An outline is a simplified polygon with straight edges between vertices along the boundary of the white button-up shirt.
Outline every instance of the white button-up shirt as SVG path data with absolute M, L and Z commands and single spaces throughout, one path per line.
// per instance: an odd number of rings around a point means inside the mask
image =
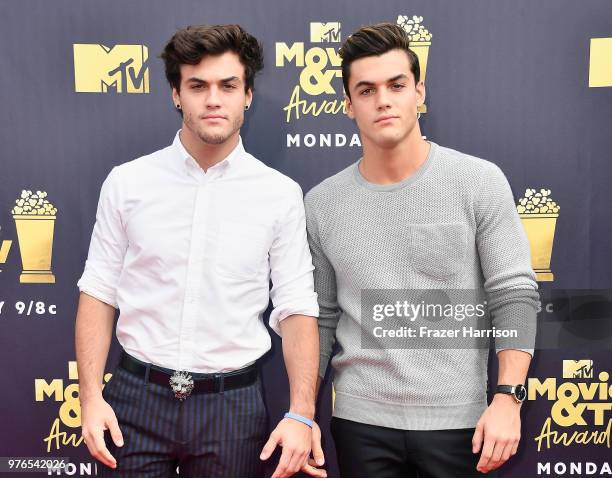
M 257 360 L 271 347 L 271 339 L 261 318 L 271 298 L 274 306 L 268 323 L 279 334 L 279 322 L 294 313 L 318 317 L 318 306 L 313 284 L 313 265 L 307 243 L 302 192 L 298 184 L 245 152 L 241 141 L 228 157 L 204 172 L 184 148 L 177 133 L 172 146 L 114 168 L 102 186 L 92 238 L 84 272 L 78 283 L 79 290 L 119 309 L 116 337 L 125 350 L 138 359 L 165 367 L 196 372 L 223 372 L 239 369 Z

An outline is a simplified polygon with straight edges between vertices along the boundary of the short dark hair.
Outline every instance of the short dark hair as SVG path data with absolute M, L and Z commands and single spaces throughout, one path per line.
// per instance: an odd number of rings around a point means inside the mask
M 404 50 L 408 56 L 410 64 L 410 68 L 416 84 L 420 81 L 420 69 L 418 57 L 409 47 L 410 41 L 408 33 L 401 27 L 392 23 L 381 23 L 362 27 L 346 39 L 339 50 L 339 54 L 342 59 L 342 75 L 345 92 L 350 100 L 349 84 L 350 70 L 351 63 L 359 59 L 370 56 L 378 56 L 395 49 Z
M 197 65 L 206 55 L 219 55 L 229 51 L 236 52 L 245 70 L 245 91 L 254 90 L 254 81 L 256 73 L 263 69 L 263 48 L 260 42 L 237 24 L 215 25 L 211 26 L 205 25 L 191 26 L 178 30 L 166 45 L 161 55 L 165 65 L 165 74 L 170 85 L 180 92 L 181 73 L 180 75 L 180 64 Z

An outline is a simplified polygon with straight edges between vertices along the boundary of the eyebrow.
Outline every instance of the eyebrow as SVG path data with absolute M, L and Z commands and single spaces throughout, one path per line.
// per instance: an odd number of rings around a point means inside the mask
M 408 76 L 404 74 L 399 74 L 387 80 L 386 79 L 386 83 L 390 83 L 401 79 L 408 79 Z M 370 81 L 362 80 L 357 83 L 354 88 L 358 88 L 362 86 L 374 86 L 375 84 L 376 83 Z
M 197 77 L 191 77 L 186 80 L 188 82 L 197 83 L 208 84 L 209 82 Z M 240 81 L 240 78 L 236 76 L 232 76 L 230 77 L 224 78 L 219 81 L 221 83 L 228 83 L 234 81 Z

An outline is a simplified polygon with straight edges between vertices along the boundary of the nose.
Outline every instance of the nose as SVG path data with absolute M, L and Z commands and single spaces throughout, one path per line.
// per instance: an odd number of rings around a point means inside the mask
M 206 107 L 209 109 L 216 109 L 221 107 L 221 100 L 218 87 L 216 85 L 212 85 L 209 89 L 206 98 Z
M 376 94 L 376 106 L 378 110 L 385 110 L 391 107 L 390 96 L 388 92 L 387 92 L 385 88 L 379 88 Z

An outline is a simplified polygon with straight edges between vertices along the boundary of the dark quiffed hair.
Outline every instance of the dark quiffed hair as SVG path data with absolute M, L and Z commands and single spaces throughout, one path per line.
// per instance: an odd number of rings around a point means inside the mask
M 390 23 L 380 23 L 375 25 L 365 26 L 361 28 L 346 39 L 339 50 L 339 54 L 342 59 L 342 75 L 345 92 L 350 100 L 350 93 L 348 88 L 350 72 L 350 66 L 354 61 L 364 57 L 381 55 L 395 49 L 400 49 L 405 51 L 408 56 L 411 67 L 411 71 L 415 80 L 415 84 L 419 82 L 420 78 L 420 69 L 418 57 L 409 47 L 410 42 L 408 33 L 398 25 Z
M 165 64 L 165 74 L 170 85 L 180 91 L 181 74 L 180 73 L 180 64 L 197 65 L 205 55 L 219 55 L 229 51 L 235 52 L 239 57 L 245 71 L 245 90 L 254 90 L 254 81 L 256 73 L 263 69 L 263 48 L 256 38 L 249 34 L 238 24 L 209 26 L 205 25 L 191 26 L 178 30 L 173 36 L 165 47 L 161 57 Z

